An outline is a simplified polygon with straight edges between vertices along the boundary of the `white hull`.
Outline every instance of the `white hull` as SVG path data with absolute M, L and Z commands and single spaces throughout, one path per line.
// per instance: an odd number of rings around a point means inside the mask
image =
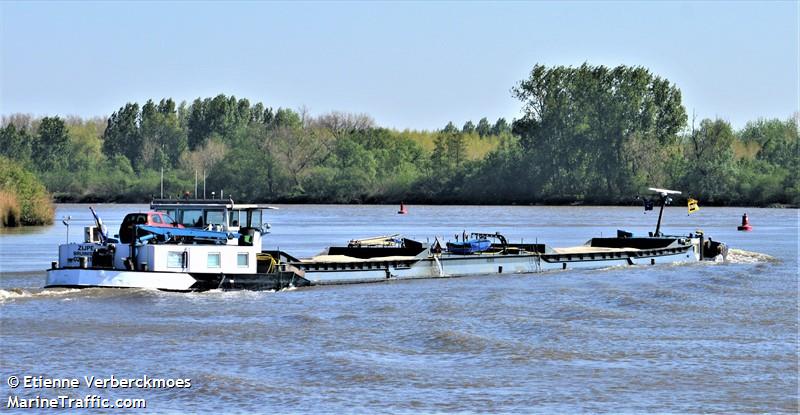
M 320 267 L 303 264 L 304 278 L 314 285 L 341 284 L 383 281 L 389 279 L 410 279 L 502 274 L 536 273 L 568 269 L 597 269 L 618 266 L 649 265 L 672 263 L 695 262 L 699 260 L 699 255 L 693 246 L 688 249 L 668 255 L 661 254 L 654 256 L 643 255 L 638 257 L 626 256 L 618 258 L 579 258 L 574 255 L 569 259 L 564 255 L 541 255 L 535 254 L 513 255 L 446 255 L 424 258 L 410 264 L 406 262 L 364 261 L 351 264 L 330 264 Z
M 196 282 L 195 278 L 186 273 L 154 272 L 146 272 L 106 269 L 63 268 L 47 270 L 47 277 L 45 288 L 52 287 L 65 287 L 78 288 L 99 287 L 122 288 L 139 288 L 182 291 L 188 291 Z
M 347 284 L 384 281 L 394 279 L 440 278 L 479 275 L 537 273 L 569 269 L 596 269 L 617 266 L 648 265 L 699 261 L 699 256 L 693 245 L 670 253 L 661 252 L 657 254 L 644 252 L 635 255 L 631 254 L 614 257 L 610 254 L 581 255 L 575 254 L 549 254 L 543 255 L 530 253 L 517 255 L 433 255 L 413 260 L 386 261 L 380 258 L 349 263 L 302 263 L 303 278 L 312 285 Z M 83 268 L 60 268 L 47 271 L 46 287 L 71 287 L 76 288 L 97 287 L 139 288 L 180 291 L 198 290 L 198 280 L 187 272 L 162 272 Z M 230 284 L 243 277 L 229 274 L 228 279 L 222 281 Z M 214 282 L 212 288 L 218 287 Z

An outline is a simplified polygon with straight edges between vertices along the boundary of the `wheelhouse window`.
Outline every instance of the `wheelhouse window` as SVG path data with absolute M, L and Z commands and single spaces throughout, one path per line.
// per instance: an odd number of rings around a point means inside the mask
M 182 213 L 181 224 L 188 227 L 204 227 L 203 210 L 184 210 Z
M 252 210 L 248 211 L 248 218 L 249 216 L 248 226 L 256 228 L 260 228 L 262 223 L 262 211 L 260 210 Z
M 169 251 L 167 258 L 167 268 L 183 268 L 183 252 L 177 251 Z
M 161 215 L 154 214 L 151 218 L 153 223 L 156 224 L 162 224 Z
M 240 268 L 247 268 L 249 265 L 249 255 L 246 253 L 238 253 L 237 256 L 237 266 Z
M 221 262 L 220 253 L 208 253 L 207 262 L 207 267 L 210 268 L 220 268 L 221 266 Z
M 240 212 L 242 211 L 236 210 L 230 212 L 230 222 L 229 222 L 231 227 L 239 227 L 243 225 L 240 225 Z M 246 220 L 246 217 L 242 218 Z
M 224 211 L 220 210 L 207 210 L 205 213 L 205 225 L 217 225 L 221 226 L 224 225 Z

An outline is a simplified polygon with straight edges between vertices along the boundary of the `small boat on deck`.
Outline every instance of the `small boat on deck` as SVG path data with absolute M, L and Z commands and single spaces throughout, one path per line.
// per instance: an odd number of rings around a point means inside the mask
M 490 240 L 486 238 L 485 234 L 472 233 L 471 235 L 473 239 L 466 240 L 466 234 L 463 242 L 448 242 L 446 245 L 448 251 L 455 254 L 466 255 L 485 251 L 489 249 L 492 244 Z

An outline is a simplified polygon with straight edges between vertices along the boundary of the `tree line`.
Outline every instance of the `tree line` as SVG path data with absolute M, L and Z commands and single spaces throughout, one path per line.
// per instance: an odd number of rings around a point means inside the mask
M 690 120 L 682 103 L 680 90 L 673 84 L 641 67 L 620 66 L 613 68 L 585 64 L 577 67 L 538 65 L 511 90 L 522 106 L 520 119 L 466 121 L 460 129 L 451 121 L 438 131 L 397 130 L 380 127 L 369 115 L 334 112 L 315 116 L 302 109 L 275 108 L 225 94 L 178 104 L 170 98 L 123 105 L 108 118 L 36 117 L 20 114 L 4 117 L 0 131 L 0 154 L 33 173 L 60 201 L 120 201 L 143 202 L 158 194 L 162 169 L 165 192 L 172 196 L 194 193 L 197 176 L 197 197 L 220 191 L 239 200 L 266 202 L 394 203 L 445 203 L 488 204 L 575 203 L 609 204 L 628 203 L 647 186 L 678 188 L 708 204 L 798 204 L 798 119 L 758 119 L 735 131 L 725 119 Z
M 172 196 L 194 193 L 197 176 L 198 198 L 222 191 L 241 200 L 354 203 L 392 201 L 396 198 L 414 199 L 414 186 L 427 177 L 437 175 L 433 161 L 456 166 L 482 158 L 505 140 L 511 139 L 510 127 L 503 118 L 491 126 L 484 117 L 479 124 L 487 126 L 486 130 L 451 131 L 446 127 L 440 132 L 408 130 L 401 131 L 379 127 L 369 115 L 334 112 L 312 117 L 307 111 L 271 107 L 230 96 L 219 96 L 176 104 L 173 99 L 149 100 L 143 104 L 127 103 L 107 118 L 50 117 L 38 118 L 20 114 L 4 117 L 0 137 L 0 153 L 36 174 L 59 201 L 145 201 L 158 192 L 163 168 L 165 191 Z

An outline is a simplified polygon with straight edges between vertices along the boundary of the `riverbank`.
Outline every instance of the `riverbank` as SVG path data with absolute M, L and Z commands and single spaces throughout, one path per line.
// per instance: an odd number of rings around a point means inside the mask
M 319 199 L 306 197 L 283 197 L 271 199 L 244 199 L 236 196 L 226 194 L 224 198 L 232 198 L 238 202 L 276 204 L 320 205 L 398 205 L 402 202 L 408 205 L 443 206 L 550 206 L 554 207 L 577 206 L 594 206 L 598 207 L 607 206 L 640 206 L 643 202 L 632 197 L 629 201 L 620 201 L 616 202 L 566 199 L 545 200 L 539 201 L 513 201 L 503 200 L 496 203 L 489 203 L 485 201 L 463 200 L 456 198 L 439 199 L 407 197 L 402 199 L 368 198 L 362 201 L 345 202 L 334 200 Z M 113 197 L 98 197 L 94 195 L 81 196 L 68 194 L 57 194 L 53 196 L 56 203 L 109 203 L 132 204 L 148 204 L 154 198 L 159 198 L 158 194 L 148 197 L 121 195 Z M 799 205 L 784 203 L 732 203 L 708 202 L 700 199 L 701 206 L 785 209 L 797 209 Z M 673 206 L 685 204 L 686 197 L 677 197 Z M 168 197 L 178 197 L 176 194 Z
M 33 174 L 6 158 L 0 157 L 0 228 L 8 227 L 52 224 L 55 211 L 51 195 L 47 191 L 42 183 Z

